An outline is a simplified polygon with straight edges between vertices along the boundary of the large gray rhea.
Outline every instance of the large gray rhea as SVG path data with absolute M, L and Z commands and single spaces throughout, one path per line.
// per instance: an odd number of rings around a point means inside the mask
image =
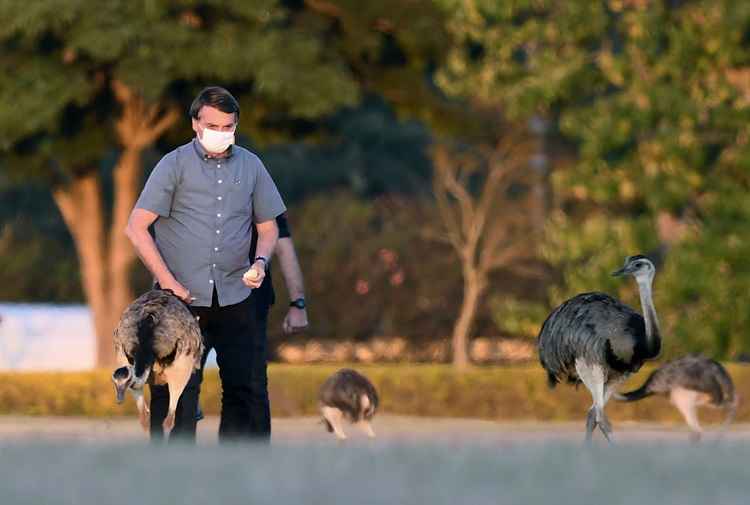
M 115 352 L 118 365 L 112 376 L 118 403 L 123 402 L 125 391 L 129 390 L 135 398 L 141 424 L 145 430 L 149 431 L 149 410 L 143 398 L 143 388 L 145 383 L 168 385 L 170 401 L 163 427 L 168 433 L 173 429 L 178 401 L 193 372 L 200 368 L 204 345 L 198 322 L 185 303 L 170 290 L 153 289 L 140 296 L 126 308 L 114 333 Z
M 623 267 L 615 272 L 614 276 L 633 275 L 638 285 L 643 315 L 605 293 L 597 292 L 579 294 L 563 303 L 550 314 L 542 326 L 538 339 L 540 363 L 547 372 L 550 388 L 562 381 L 574 384 L 583 383 L 592 394 L 593 404 L 588 413 L 586 424 L 586 439 L 590 441 L 594 430 L 598 427 L 608 441 L 612 440 L 612 427 L 603 409 L 619 385 L 631 374 L 637 372 L 645 361 L 655 359 L 660 354 L 661 342 L 658 319 L 652 298 L 652 287 L 655 271 L 653 263 L 643 255 L 627 257 Z

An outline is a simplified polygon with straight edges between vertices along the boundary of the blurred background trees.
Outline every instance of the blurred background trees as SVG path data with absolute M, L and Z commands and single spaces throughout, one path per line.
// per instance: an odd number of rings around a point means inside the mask
M 516 167 L 521 181 L 500 196 L 518 198 L 493 210 L 492 218 L 501 230 L 522 215 L 523 255 L 487 272 L 464 337 L 499 335 L 530 340 L 552 306 L 578 291 L 603 290 L 637 306 L 635 287 L 609 277 L 627 255 L 642 252 L 659 261 L 654 297 L 665 332 L 666 354 L 698 350 L 722 359 L 750 352 L 747 327 L 750 286 L 750 240 L 744 231 L 750 219 L 750 146 L 750 4 L 725 0 L 709 2 L 629 0 L 587 1 L 520 0 L 508 3 L 488 0 L 381 1 L 313 0 L 94 2 L 4 2 L 0 8 L 0 67 L 0 298 L 4 300 L 87 301 L 98 315 L 102 362 L 107 361 L 109 330 L 123 303 L 150 283 L 120 231 L 146 175 L 161 155 L 192 137 L 186 111 L 193 96 L 205 85 L 219 83 L 236 93 L 242 104 L 241 143 L 260 153 L 286 199 L 308 289 L 312 337 L 363 340 L 379 335 L 401 336 L 416 344 L 454 337 L 467 301 L 465 264 L 448 238 L 459 231 L 440 211 L 460 204 L 460 197 L 440 191 L 441 175 L 460 169 L 463 156 L 486 162 L 509 130 L 524 133 L 524 161 Z M 487 188 L 487 179 L 476 173 L 465 180 L 466 195 L 476 201 Z M 277 339 L 281 309 L 272 314 L 271 329 Z
M 554 209 L 547 222 L 547 236 L 539 252 L 562 277 L 550 286 L 548 302 L 554 305 L 573 293 L 597 288 L 616 293 L 632 304 L 638 303 L 632 284 L 617 283 L 607 275 L 626 255 L 640 251 L 651 255 L 660 262 L 654 297 L 666 328 L 667 352 L 702 351 L 722 358 L 748 351 L 747 314 L 747 234 L 742 232 L 748 220 L 748 120 L 750 5 L 728 1 L 701 2 L 622 0 L 603 2 L 522 1 L 510 3 L 471 1 L 443 1 L 443 8 L 456 14 L 449 26 L 457 41 L 438 80 L 448 92 L 498 104 L 508 114 L 517 118 L 542 117 L 551 122 L 551 128 L 564 145 L 563 155 L 553 158 Z
M 323 40 L 295 25 L 290 12 L 271 0 L 228 4 L 219 12 L 210 5 L 149 1 L 79 2 L 62 6 L 54 2 L 24 6 L 22 2 L 6 2 L 0 16 L 6 21 L 0 35 L 4 43 L 2 103 L 8 104 L 0 113 L 0 133 L 6 148 L 13 149 L 7 168 L 15 172 L 34 162 L 40 177 L 47 179 L 54 200 L 72 236 L 79 261 L 83 289 L 93 313 L 98 340 L 96 361 L 107 364 L 114 360 L 110 336 L 119 315 L 133 297 L 129 279 L 136 255 L 123 231 L 140 189 L 143 153 L 179 121 L 188 124 L 184 104 L 205 80 L 225 82 L 228 87 L 246 88 L 244 99 L 259 102 L 241 125 L 249 129 L 263 117 L 263 110 L 269 107 L 292 118 L 312 119 L 357 100 L 358 88 L 340 58 L 323 50 Z M 111 198 L 105 203 L 100 168 L 107 152 L 113 157 L 106 171 L 111 183 Z

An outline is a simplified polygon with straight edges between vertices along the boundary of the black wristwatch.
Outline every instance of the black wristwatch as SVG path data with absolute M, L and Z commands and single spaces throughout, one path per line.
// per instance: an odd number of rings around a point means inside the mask
M 295 307 L 299 309 L 305 309 L 306 307 L 305 299 L 301 297 L 290 302 L 289 306 L 291 307 Z
M 268 260 L 266 257 L 262 256 L 257 256 L 254 258 L 254 262 L 256 262 L 260 260 L 263 261 L 265 268 L 269 267 L 268 266 Z

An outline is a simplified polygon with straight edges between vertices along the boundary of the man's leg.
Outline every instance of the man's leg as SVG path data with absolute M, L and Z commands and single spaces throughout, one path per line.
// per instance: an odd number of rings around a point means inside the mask
M 208 355 L 210 352 L 211 348 L 208 343 L 208 339 L 204 335 L 204 344 L 205 346 L 203 355 L 201 361 L 201 367 L 199 371 L 200 378 L 199 382 L 202 385 L 204 371 L 207 360 Z M 202 421 L 205 417 L 202 409 L 200 403 L 200 388 L 199 388 L 196 411 L 196 422 Z
M 214 340 L 222 387 L 222 412 L 219 434 L 221 441 L 238 437 L 268 439 L 270 435 L 270 413 L 267 388 L 265 323 L 259 323 L 255 302 L 255 297 L 251 295 L 248 299 L 235 305 L 222 308 L 217 325 L 217 333 Z
M 269 306 L 262 303 L 257 303 L 256 312 L 256 328 L 255 337 L 252 342 L 251 373 L 251 421 L 250 428 L 252 436 L 269 440 L 271 433 L 271 416 L 268 390 L 267 361 L 268 354 L 267 325 Z
M 150 419 L 150 438 L 152 442 L 156 442 L 161 441 L 164 437 L 164 433 L 162 424 L 167 414 L 169 399 L 169 395 L 167 386 L 157 385 L 150 385 L 150 408 L 151 412 Z

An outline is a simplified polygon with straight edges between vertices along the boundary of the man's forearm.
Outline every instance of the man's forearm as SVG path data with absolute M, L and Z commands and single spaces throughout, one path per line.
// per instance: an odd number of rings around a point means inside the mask
M 289 295 L 292 300 L 299 298 L 304 297 L 304 284 L 301 270 L 291 237 L 279 238 L 276 247 L 276 252 Z
M 166 265 L 153 239 L 148 230 L 140 230 L 128 228 L 127 234 L 131 241 L 137 254 L 143 263 L 161 286 L 165 286 L 173 284 L 176 280 Z
M 271 223 L 265 226 L 257 226 L 258 238 L 255 255 L 264 257 L 270 259 L 276 246 L 278 239 L 278 229 L 274 220 Z

